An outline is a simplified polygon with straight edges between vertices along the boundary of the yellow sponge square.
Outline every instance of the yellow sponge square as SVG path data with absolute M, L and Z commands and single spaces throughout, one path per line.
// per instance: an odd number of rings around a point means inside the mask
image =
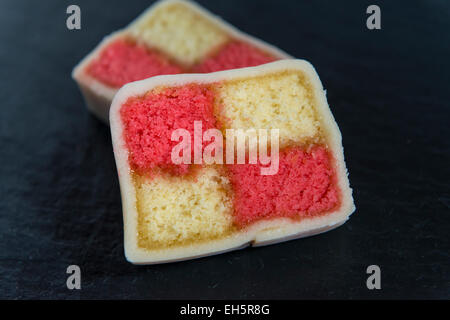
M 310 86 L 300 72 L 283 72 L 281 73 L 219 83 L 218 90 L 219 99 L 218 104 L 220 117 L 226 128 L 241 129 L 280 129 L 280 146 L 285 146 L 290 143 L 299 143 L 317 139 L 320 135 L 320 123 L 316 114 Z
M 230 187 L 228 179 L 220 174 L 212 167 L 202 168 L 196 177 L 160 176 L 152 178 L 136 177 L 136 187 L 137 207 L 139 214 L 138 218 L 139 246 L 148 248 L 157 247 L 167 247 L 174 244 L 180 244 L 216 238 L 230 232 L 232 225 L 232 204 L 227 191 Z
M 158 7 L 149 14 L 144 16 L 130 26 L 130 33 L 136 38 L 141 40 L 148 46 L 159 50 L 169 55 L 178 62 L 187 66 L 191 66 L 197 63 L 213 50 L 226 42 L 228 38 L 226 33 L 190 7 L 182 3 L 174 3 Z

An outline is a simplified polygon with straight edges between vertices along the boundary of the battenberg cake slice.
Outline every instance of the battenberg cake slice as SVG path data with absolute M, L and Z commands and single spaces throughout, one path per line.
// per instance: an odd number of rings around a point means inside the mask
M 282 60 L 258 66 L 203 74 L 163 75 L 127 84 L 116 94 L 111 107 L 110 120 L 113 146 L 119 177 L 123 207 L 125 255 L 130 262 L 137 264 L 163 263 L 215 254 L 248 246 L 258 246 L 317 234 L 334 228 L 344 223 L 355 209 L 345 166 L 340 132 L 329 108 L 321 82 L 313 67 L 304 60 Z M 239 131 L 249 133 L 239 145 L 239 134 L 228 134 Z M 257 132 L 257 144 L 251 144 L 252 132 Z M 255 148 L 260 152 L 254 160 L 251 155 Z M 244 149 L 244 157 L 238 162 L 240 149 Z M 261 148 L 264 144 L 268 147 L 264 156 Z M 214 161 L 207 161 L 207 155 L 213 156 Z M 272 172 L 264 171 L 269 168 L 276 168 Z
M 204 73 L 258 65 L 282 59 L 291 58 L 286 53 L 264 42 L 243 33 L 193 2 L 180 0 L 162 0 L 153 5 L 127 27 L 108 36 L 73 69 L 72 76 L 78 83 L 88 108 L 95 115 L 107 123 L 110 104 L 117 90 L 126 83 L 164 74 L 195 73 Z

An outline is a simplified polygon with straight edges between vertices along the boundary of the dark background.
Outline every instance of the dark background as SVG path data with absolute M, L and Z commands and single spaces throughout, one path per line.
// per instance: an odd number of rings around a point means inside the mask
M 390 298 L 450 298 L 450 228 L 449 147 L 450 1 L 440 1 L 271 1 L 198 1 L 204 6 L 242 30 L 277 46 L 296 57 L 309 60 L 316 68 L 327 91 L 329 104 L 342 132 L 346 159 L 357 210 L 345 225 L 326 234 L 266 247 L 249 249 L 191 261 L 153 266 L 134 266 L 126 261 L 123 252 L 122 212 L 109 129 L 88 113 L 76 85 L 70 76 L 71 70 L 105 35 L 126 25 L 147 7 L 151 1 L 29 1 L 1 0 L 0 5 L 0 180 L 0 298 L 21 299 L 166 298 L 266 298 L 271 299 Z M 69 4 L 79 4 L 82 12 L 82 31 L 69 31 L 66 27 L 66 9 Z M 378 3 L 382 12 L 382 30 L 369 31 L 366 27 L 366 7 Z M 71 264 L 80 265 L 82 273 L 82 289 L 71 291 L 66 288 L 66 268 Z M 366 267 L 373 264 L 381 266 L 382 290 L 366 289 Z

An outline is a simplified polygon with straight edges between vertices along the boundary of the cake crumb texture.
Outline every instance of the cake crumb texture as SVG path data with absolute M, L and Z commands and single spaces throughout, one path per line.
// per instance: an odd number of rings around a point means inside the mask
M 157 247 L 165 247 L 177 244 L 187 244 L 193 241 L 212 239 L 228 234 L 232 228 L 231 201 L 226 191 L 229 186 L 229 181 L 212 167 L 202 169 L 195 178 L 188 178 L 169 175 L 157 177 L 153 179 L 137 178 L 135 183 L 136 187 L 137 206 L 138 212 L 139 246 L 148 248 Z
M 284 72 L 282 73 L 272 74 L 246 79 L 224 82 L 218 85 L 219 105 L 221 122 L 226 123 L 226 128 L 241 129 L 280 129 L 280 147 L 286 146 L 290 143 L 297 143 L 310 141 L 320 136 L 320 124 L 314 109 L 312 91 L 304 77 L 300 72 Z
M 116 88 L 120 87 L 129 82 L 145 79 L 154 76 L 164 74 L 175 74 L 183 72 L 182 68 L 171 62 L 162 55 L 132 41 L 124 39 L 119 39 L 107 45 L 100 53 L 99 56 L 90 63 L 87 68 L 87 72 L 92 76 L 106 84 Z
M 328 212 L 336 207 L 339 202 L 338 191 L 335 181 L 335 174 L 329 153 L 324 146 L 315 146 L 308 152 L 300 148 L 290 148 L 280 152 L 279 172 L 274 175 L 260 175 L 260 165 L 247 164 L 239 165 L 229 165 L 230 179 L 234 195 L 234 220 L 237 225 L 243 226 L 257 220 L 278 217 L 302 218 L 314 216 Z
M 215 25 L 182 3 L 173 3 L 155 8 L 152 14 L 144 16 L 135 23 L 130 26 L 130 32 L 132 36 L 144 42 L 148 47 L 157 49 L 171 56 L 172 58 L 186 66 L 190 67 L 202 60 L 208 53 L 224 44 L 228 39 L 227 34 Z
M 149 172 L 156 168 L 165 169 L 175 174 L 185 174 L 189 172 L 189 164 L 174 165 L 171 159 L 172 148 L 177 145 L 179 141 L 171 141 L 172 132 L 177 129 L 185 129 L 189 131 L 191 136 L 191 159 L 193 159 L 194 145 L 194 121 L 202 121 L 202 133 L 208 129 L 216 127 L 216 120 L 213 113 L 213 103 L 214 99 L 213 92 L 206 86 L 192 84 L 183 86 L 170 88 L 164 88 L 147 93 L 144 97 L 130 97 L 119 111 L 124 125 L 124 136 L 129 152 L 129 159 L 131 168 L 141 174 Z M 203 148 L 209 143 L 204 141 Z
M 241 41 L 231 41 L 221 48 L 217 53 L 206 59 L 193 69 L 193 72 L 206 73 L 231 69 L 256 66 L 277 60 L 276 58 L 249 44 Z

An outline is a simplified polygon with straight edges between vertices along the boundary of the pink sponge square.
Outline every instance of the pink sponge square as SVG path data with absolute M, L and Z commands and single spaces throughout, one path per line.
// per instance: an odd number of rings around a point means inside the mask
M 262 218 L 283 217 L 299 218 L 328 212 L 337 206 L 339 201 L 338 189 L 334 180 L 334 170 L 332 166 L 331 156 L 324 146 L 318 146 L 309 151 L 295 147 L 280 152 L 278 173 L 274 175 L 260 175 L 260 164 L 238 164 L 229 166 L 230 178 L 235 194 L 234 202 L 235 214 L 235 221 L 240 225 L 245 225 Z

